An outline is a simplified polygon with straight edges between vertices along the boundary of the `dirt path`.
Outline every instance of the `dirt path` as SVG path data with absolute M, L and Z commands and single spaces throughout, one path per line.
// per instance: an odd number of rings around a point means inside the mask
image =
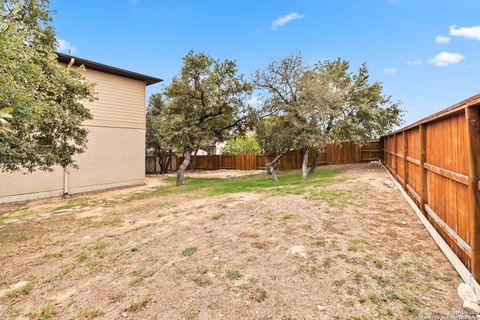
M 129 201 L 128 193 L 117 195 L 97 195 L 91 205 L 41 219 L 9 224 L 0 230 L 0 319 L 7 319 L 180 319 L 414 319 L 418 316 L 449 313 L 461 310 L 461 302 L 457 296 L 456 289 L 461 280 L 398 191 L 384 185 L 387 175 L 382 168 L 374 165 L 348 166 L 341 174 L 342 181 L 322 188 L 308 195 L 277 195 L 261 193 L 242 193 L 201 199 L 193 194 L 172 194 Z M 30 205 L 28 210 L 38 210 Z

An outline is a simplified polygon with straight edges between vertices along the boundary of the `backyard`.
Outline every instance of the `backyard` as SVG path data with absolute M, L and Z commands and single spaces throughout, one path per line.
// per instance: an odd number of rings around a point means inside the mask
M 243 176 L 234 170 L 194 174 L 186 178 L 184 187 L 177 188 L 173 177 L 148 177 L 146 186 L 77 196 L 70 200 L 53 199 L 3 206 L 0 215 L 0 318 L 5 319 L 294 319 L 413 319 L 420 317 L 427 319 L 463 310 L 455 289 L 462 281 L 401 195 L 388 181 L 390 177 L 381 165 L 367 164 L 322 167 L 314 176 L 303 182 L 298 171 L 282 172 L 277 183 L 264 173 Z

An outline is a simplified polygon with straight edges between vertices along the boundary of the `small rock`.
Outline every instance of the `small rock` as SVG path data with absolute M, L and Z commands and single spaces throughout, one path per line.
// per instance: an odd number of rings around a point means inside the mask
M 463 308 L 470 312 L 480 313 L 480 306 L 477 304 L 473 302 L 466 300 L 468 301 L 464 301 Z
M 125 318 L 128 317 L 128 314 L 125 312 L 124 312 L 120 315 L 123 315 L 121 316 Z
M 317 305 L 317 309 L 320 311 L 323 311 L 327 309 L 323 306 L 319 305 Z
M 469 301 L 478 304 L 480 303 L 480 301 L 476 295 L 475 294 L 472 288 L 468 285 L 464 283 L 461 283 L 457 289 L 457 292 L 460 298 L 464 301 Z
M 402 221 L 402 224 L 405 225 L 408 223 L 406 221 Z
M 287 252 L 292 255 L 295 256 L 300 256 L 305 258 L 307 255 L 306 249 L 305 246 L 301 245 L 296 245 L 298 246 L 293 246 L 289 248 Z
M 214 258 L 213 256 L 213 260 L 218 261 L 219 259 L 218 255 L 217 257 L 216 255 Z

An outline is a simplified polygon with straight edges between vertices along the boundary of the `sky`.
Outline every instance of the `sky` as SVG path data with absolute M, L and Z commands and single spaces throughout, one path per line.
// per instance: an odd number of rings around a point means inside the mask
M 53 17 L 53 25 L 56 30 L 60 51 L 95 61 L 165 79 L 162 85 L 168 85 L 181 68 L 183 56 L 190 50 L 206 53 L 217 59 L 236 59 L 240 72 L 250 79 L 254 71 L 263 67 L 273 58 L 279 58 L 300 51 L 308 64 L 339 57 L 350 61 L 355 70 L 364 62 L 368 65 L 372 81 L 381 81 L 384 85 L 384 93 L 396 100 L 401 100 L 405 115 L 405 123 L 411 123 L 480 92 L 480 0 L 295 0 L 222 0 L 173 1 L 151 0 L 51 0 L 51 8 L 56 11 Z M 148 87 L 147 94 L 160 91 L 162 84 Z

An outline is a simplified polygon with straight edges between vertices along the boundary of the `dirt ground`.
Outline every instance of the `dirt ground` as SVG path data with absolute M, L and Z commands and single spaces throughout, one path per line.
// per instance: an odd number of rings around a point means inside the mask
M 344 319 L 436 319 L 431 315 L 444 315 L 462 310 L 456 291 L 461 279 L 436 245 L 399 192 L 383 183 L 389 177 L 382 167 L 372 164 L 343 166 L 336 182 L 323 186 L 319 198 L 300 194 L 278 194 L 265 192 L 237 193 L 211 197 L 198 196 L 193 192 L 140 197 L 130 197 L 168 182 L 161 177 L 150 177 L 146 186 L 81 196 L 67 202 L 53 199 L 0 207 L 4 216 L 0 221 L 0 319 Z

